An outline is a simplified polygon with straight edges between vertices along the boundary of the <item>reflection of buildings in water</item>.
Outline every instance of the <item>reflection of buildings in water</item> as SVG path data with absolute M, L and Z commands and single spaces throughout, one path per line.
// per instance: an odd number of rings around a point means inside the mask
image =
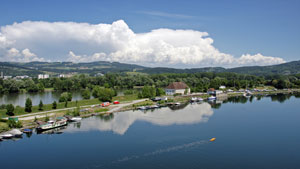
M 96 120 L 100 117 L 94 117 L 83 119 L 81 125 L 80 129 L 73 127 L 69 127 L 63 132 L 68 132 L 87 131 L 91 130 L 110 131 L 123 135 L 128 129 L 135 121 L 145 121 L 151 123 L 155 125 L 165 126 L 177 124 L 177 125 L 188 124 L 192 124 L 204 122 L 208 121 L 209 117 L 213 115 L 213 111 L 211 107 L 208 103 L 204 103 L 200 104 L 188 105 L 184 109 L 180 109 L 176 111 L 173 111 L 168 108 L 162 108 L 155 111 L 151 112 L 144 113 L 140 111 L 130 111 L 115 113 L 113 118 L 108 121 L 102 120 Z

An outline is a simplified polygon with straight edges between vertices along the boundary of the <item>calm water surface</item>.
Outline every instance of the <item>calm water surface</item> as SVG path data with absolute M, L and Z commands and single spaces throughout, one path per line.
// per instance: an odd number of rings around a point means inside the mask
M 26 99 L 29 98 L 32 100 L 33 105 L 38 105 L 40 101 L 41 100 L 42 100 L 44 104 L 50 104 L 54 102 L 54 101 L 58 101 L 60 96 L 62 92 L 48 91 L 44 91 L 46 92 L 30 93 L 13 93 L 0 95 L 0 105 L 3 104 L 12 104 L 15 106 L 19 106 L 24 107 L 25 105 Z M 72 92 L 72 100 L 82 100 L 81 92 L 79 91 L 74 91 L 76 92 Z
M 44 104 L 51 104 L 55 101 L 57 101 L 57 103 L 62 92 L 56 91 L 44 91 L 46 92 L 28 93 L 16 93 L 4 94 L 0 94 L 0 105 L 5 104 L 12 104 L 15 106 L 19 106 L 24 107 L 25 105 L 26 99 L 29 98 L 32 100 L 33 105 L 37 105 L 41 102 L 39 101 L 42 100 Z M 78 100 L 82 100 L 81 92 L 79 91 L 72 91 L 72 99 L 73 101 Z M 124 95 L 123 92 L 123 90 L 118 90 L 117 93 L 119 95 Z M 91 98 L 93 98 L 92 95 Z
M 34 134 L 30 137 L 24 135 L 22 139 L 15 141 L 9 140 L 0 143 L 0 161 L 1 167 L 6 169 L 19 168 L 31 169 L 35 168 L 94 169 L 108 169 L 112 168 L 141 169 L 166 168 L 179 169 L 183 168 L 196 169 L 251 169 L 255 168 L 268 169 L 293 169 L 300 168 L 300 112 L 299 107 L 300 99 L 294 96 L 285 95 L 259 98 L 231 98 L 221 104 L 217 103 L 188 104 L 177 108 L 163 108 L 148 112 L 134 111 L 121 112 L 108 116 L 84 118 L 81 123 L 73 123 L 58 132 L 50 131 L 56 134 Z M 212 137 L 216 137 L 216 141 L 212 142 L 207 141 Z

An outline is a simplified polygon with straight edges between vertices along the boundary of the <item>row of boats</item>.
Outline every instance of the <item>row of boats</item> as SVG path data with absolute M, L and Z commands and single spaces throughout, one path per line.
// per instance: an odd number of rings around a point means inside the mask
M 39 124 L 37 128 L 36 129 L 37 133 L 40 133 L 44 131 L 53 129 L 62 127 L 67 125 L 69 121 L 70 122 L 78 122 L 82 120 L 82 118 L 80 117 L 76 117 L 66 116 L 64 117 L 58 117 L 53 120 L 50 120 L 46 122 L 41 122 L 37 123 Z M 2 139 L 20 138 L 22 137 L 23 133 L 32 133 L 32 129 L 23 129 L 23 131 L 22 131 L 18 129 L 13 129 L 4 133 L 0 134 L 0 141 L 4 140 Z

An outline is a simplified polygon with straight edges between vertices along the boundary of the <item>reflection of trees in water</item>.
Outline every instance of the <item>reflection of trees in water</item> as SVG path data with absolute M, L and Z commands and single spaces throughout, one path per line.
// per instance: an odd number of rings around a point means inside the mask
M 240 103 L 245 104 L 248 100 L 248 98 L 243 96 L 237 96 L 233 97 L 230 97 L 225 101 L 222 103 L 229 103 L 227 102 L 232 103 Z M 251 97 L 252 97 L 252 98 L 251 102 L 253 99 L 253 96 L 252 95 L 250 98 L 251 100 Z
M 230 97 L 222 103 L 244 103 L 242 104 L 247 103 L 248 99 L 251 103 L 255 97 L 257 101 L 261 100 L 264 97 L 270 97 L 272 101 L 277 101 L 281 103 L 282 103 L 289 99 L 293 96 L 297 98 L 300 98 L 300 94 L 298 91 L 297 93 L 291 94 L 281 94 L 265 95 L 260 95 L 252 96 L 248 98 L 243 96 Z
M 219 109 L 221 107 L 222 103 L 218 103 L 215 101 L 209 101 L 211 102 L 207 102 L 211 105 L 211 108 L 215 109 Z
M 103 114 L 96 116 L 98 117 L 102 120 L 106 122 L 107 122 L 111 121 L 114 117 L 114 114 L 112 113 L 108 113 L 110 114 Z
M 293 95 L 297 98 L 300 98 L 300 92 L 297 92 Z
M 276 95 L 270 95 L 272 101 L 277 101 L 281 103 L 283 103 L 287 100 L 291 98 L 290 97 L 293 95 L 291 94 L 278 94 Z
M 171 110 L 178 110 L 183 109 L 190 103 L 188 102 L 178 105 L 174 105 L 168 106 Z
M 32 132 L 28 132 L 30 133 L 25 133 L 26 137 L 30 138 L 32 136 Z

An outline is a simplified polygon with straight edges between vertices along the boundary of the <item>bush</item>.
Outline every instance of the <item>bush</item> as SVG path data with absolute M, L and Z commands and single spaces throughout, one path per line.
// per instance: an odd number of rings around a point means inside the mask
M 7 124 L 9 128 L 21 128 L 22 127 L 22 123 L 19 121 L 16 122 L 15 120 L 11 119 L 7 121 Z
M 39 107 L 38 111 L 39 110 L 43 110 L 43 104 L 42 100 L 40 100 Z
M 57 102 L 55 100 L 52 104 L 52 109 L 56 109 L 57 107 Z
M 13 105 L 12 104 L 8 104 L 7 106 L 6 104 L 6 110 L 8 111 L 5 113 L 9 116 L 14 116 L 14 109 L 15 109 Z
M 46 122 L 48 122 L 50 119 L 48 115 L 47 114 L 44 120 Z

